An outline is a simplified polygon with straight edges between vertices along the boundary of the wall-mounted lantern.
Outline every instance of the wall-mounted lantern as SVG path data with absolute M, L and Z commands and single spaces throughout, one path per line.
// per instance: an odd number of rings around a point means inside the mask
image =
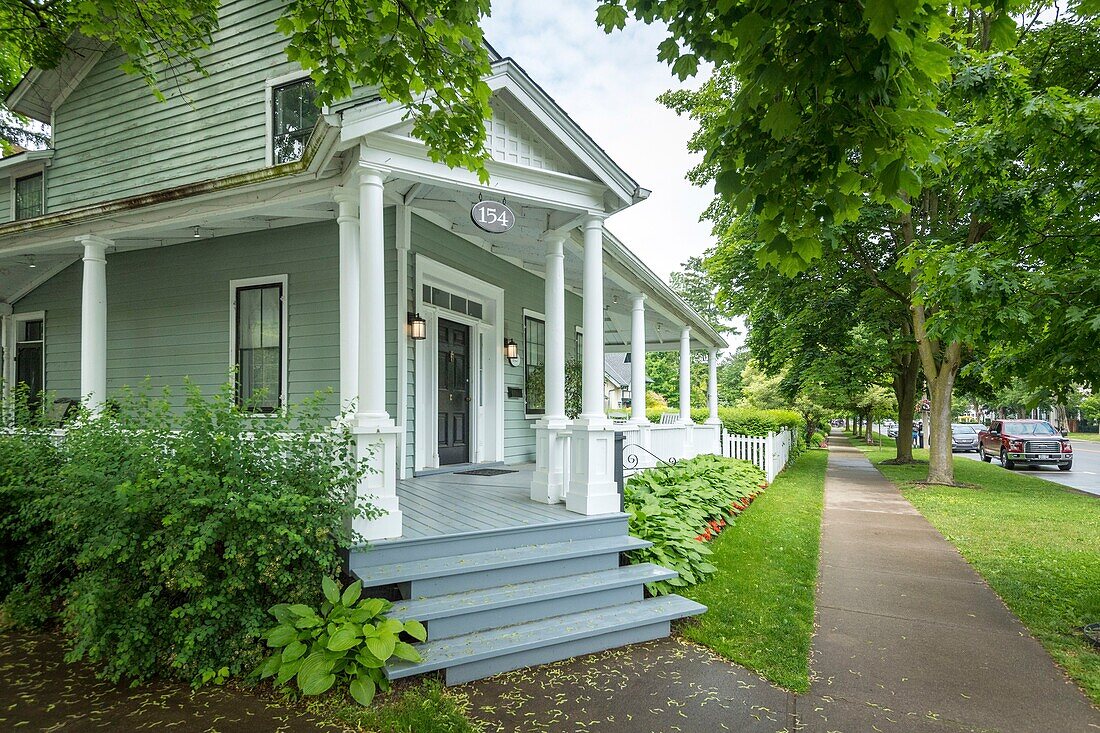
M 426 323 L 425 319 L 421 317 L 419 313 L 408 313 L 407 319 L 410 337 L 414 340 L 424 340 L 426 337 Z
M 509 362 L 510 366 L 515 367 L 518 356 L 518 345 L 512 338 L 506 338 L 504 342 L 504 356 Z

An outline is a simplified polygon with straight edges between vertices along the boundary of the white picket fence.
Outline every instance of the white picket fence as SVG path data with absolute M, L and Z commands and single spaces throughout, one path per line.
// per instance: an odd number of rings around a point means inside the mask
M 754 437 L 732 434 L 724 435 L 723 454 L 728 457 L 750 461 L 766 473 L 766 480 L 770 483 L 786 465 L 789 460 L 792 446 L 795 440 L 795 432 L 789 429 L 778 433 L 770 432 L 764 437 Z

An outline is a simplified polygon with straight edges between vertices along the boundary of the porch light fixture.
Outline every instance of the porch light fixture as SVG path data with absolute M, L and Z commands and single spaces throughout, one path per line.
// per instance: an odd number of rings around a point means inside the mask
M 198 226 L 194 226 L 193 229 L 193 238 L 197 239 L 201 238 L 200 227 Z
M 422 340 L 426 339 L 426 323 L 425 319 L 421 317 L 419 313 L 408 313 L 407 318 L 409 329 L 409 336 L 414 340 Z
M 504 342 L 504 353 L 505 357 L 509 362 L 510 366 L 515 367 L 518 356 L 518 345 L 512 338 L 506 338 Z

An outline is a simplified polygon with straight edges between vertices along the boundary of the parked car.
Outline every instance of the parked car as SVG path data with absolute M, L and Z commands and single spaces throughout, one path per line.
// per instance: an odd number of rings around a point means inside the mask
M 996 456 L 1006 469 L 1013 469 L 1018 465 L 1057 465 L 1060 470 L 1068 471 L 1072 468 L 1073 450 L 1069 440 L 1046 421 L 1038 420 L 993 420 L 988 429 L 979 432 L 979 455 L 983 461 L 989 462 Z
M 979 452 L 979 426 L 971 424 L 952 424 L 952 452 Z

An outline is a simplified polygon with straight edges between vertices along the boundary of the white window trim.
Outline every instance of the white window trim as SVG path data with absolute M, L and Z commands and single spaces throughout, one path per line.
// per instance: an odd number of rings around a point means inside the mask
M 524 405 L 524 417 L 528 420 L 537 420 L 545 417 L 545 409 L 543 413 L 531 413 L 527 412 L 527 408 L 526 361 L 526 320 L 530 317 L 538 320 L 542 322 L 545 330 L 546 322 L 545 314 L 528 308 L 524 308 L 522 329 L 523 339 L 523 347 L 521 367 L 523 371 Z M 544 384 L 545 382 L 545 371 L 546 365 L 544 360 Z
M 44 163 L 31 163 L 26 167 L 10 171 L 9 186 L 10 207 L 8 215 L 11 222 L 16 222 L 16 181 L 20 179 L 35 175 L 41 175 L 40 181 L 42 200 L 42 210 L 38 217 L 47 214 L 46 199 L 46 177 L 45 173 L 46 167 Z
M 274 165 L 273 136 L 274 132 L 273 105 L 273 89 L 309 78 L 309 72 L 302 70 L 276 77 L 267 79 L 265 83 L 265 131 L 266 135 L 265 150 L 265 158 L 266 164 L 269 168 Z
M 44 310 L 28 312 L 16 313 L 4 317 L 4 321 L 8 325 L 4 334 L 4 362 L 0 370 L 3 380 L 4 397 L 7 398 L 10 394 L 15 377 L 16 335 L 19 323 L 29 321 L 42 320 L 42 332 L 43 389 L 48 391 L 48 375 L 46 371 L 46 355 L 47 333 L 46 313 Z
M 437 447 L 438 415 L 437 395 L 438 390 L 437 357 L 438 317 L 471 325 L 471 345 L 476 345 L 483 336 L 487 347 L 484 354 L 486 363 L 482 366 L 480 350 L 473 347 L 470 367 L 472 375 L 483 374 L 485 383 L 477 386 L 485 395 L 485 405 L 471 411 L 471 463 L 504 461 L 504 364 L 503 351 L 504 329 L 504 289 L 419 254 L 415 259 L 415 308 L 426 321 L 427 338 L 415 342 L 414 349 L 415 419 L 414 471 L 439 467 Z M 480 299 L 483 305 L 483 316 L 480 320 L 426 303 L 423 299 L 423 287 L 427 283 L 463 295 L 463 291 Z
M 280 373 L 280 408 L 274 413 L 252 413 L 256 417 L 269 417 L 279 413 L 285 413 L 288 405 L 288 334 L 289 330 L 288 309 L 289 294 L 287 273 L 279 275 L 266 276 L 231 280 L 229 284 L 230 316 L 229 341 L 229 365 L 231 369 L 236 369 L 237 303 L 237 289 L 258 286 L 280 284 L 282 292 L 281 314 L 282 326 L 280 337 L 281 356 Z

